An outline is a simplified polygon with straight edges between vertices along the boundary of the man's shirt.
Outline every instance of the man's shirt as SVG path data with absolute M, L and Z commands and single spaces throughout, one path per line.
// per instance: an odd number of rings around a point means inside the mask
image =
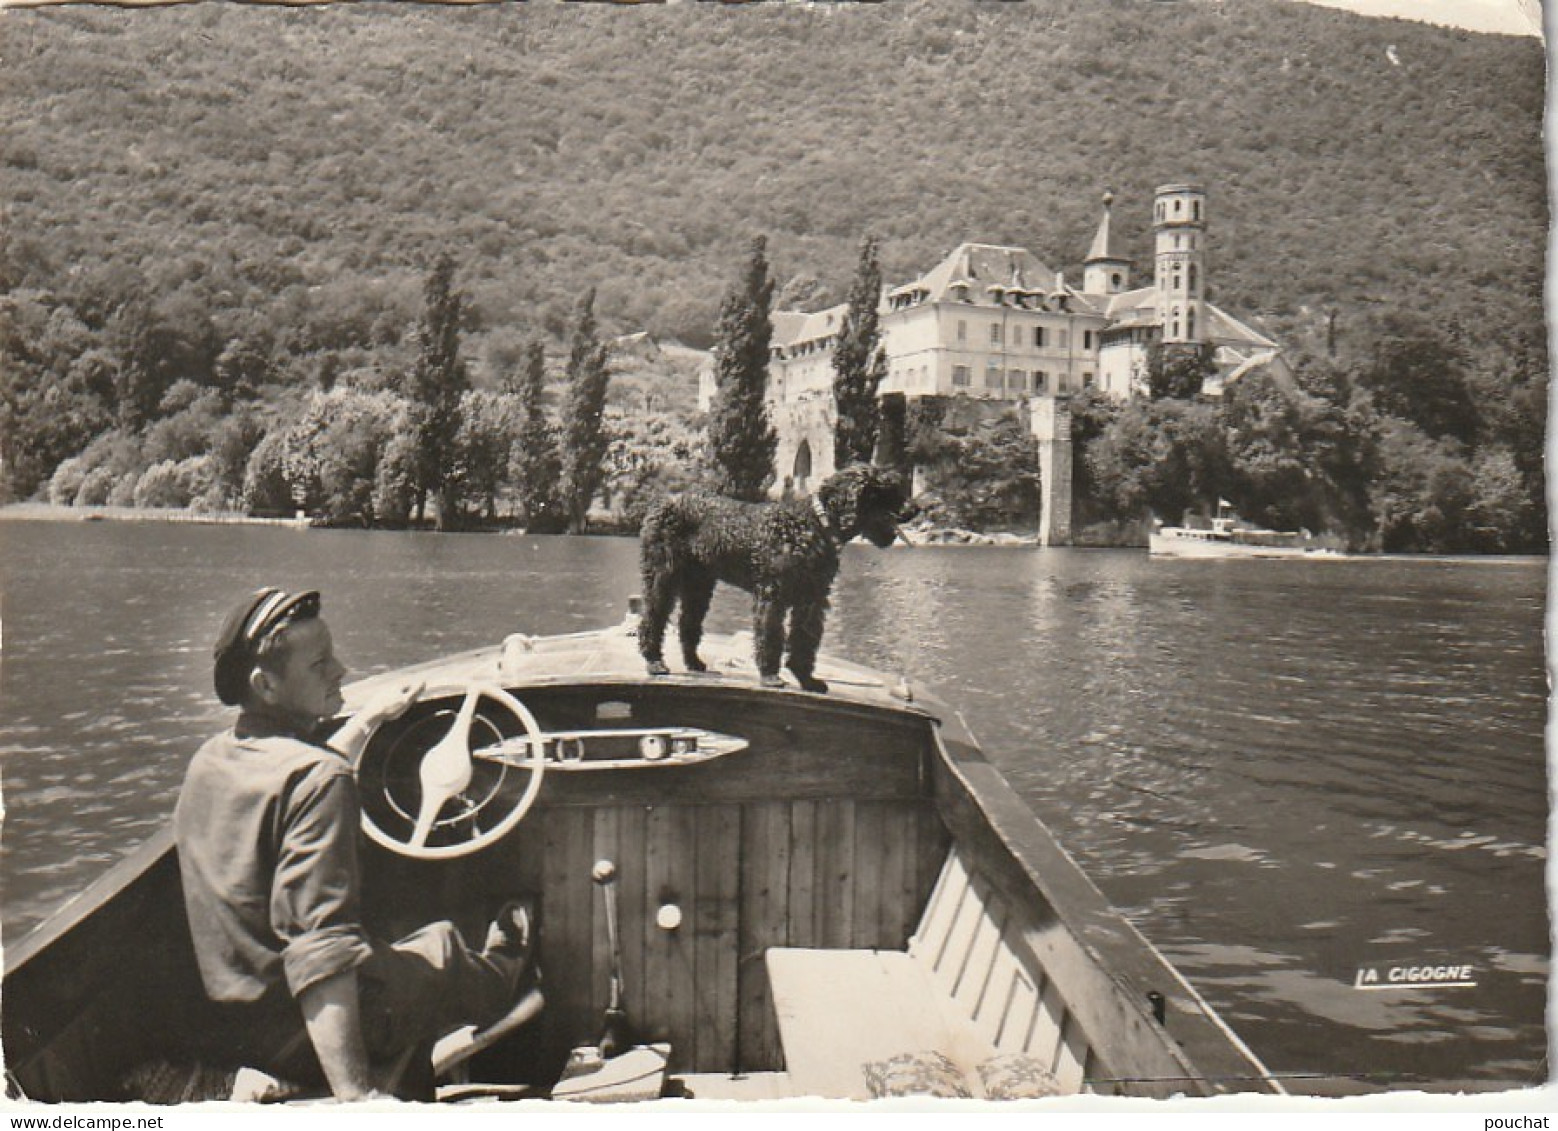
M 367 958 L 371 948 L 361 925 L 358 855 L 359 801 L 351 767 L 342 755 L 305 737 L 286 724 L 246 711 L 231 731 L 209 739 L 192 760 L 173 816 L 186 908 L 201 975 L 208 995 L 216 1001 L 254 1001 L 282 986 L 295 997 L 313 984 L 355 967 Z

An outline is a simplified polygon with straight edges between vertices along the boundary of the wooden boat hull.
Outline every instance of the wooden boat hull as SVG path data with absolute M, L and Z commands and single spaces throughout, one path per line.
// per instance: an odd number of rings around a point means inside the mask
M 1155 556 L 1202 559 L 1250 558 L 1255 559 L 1337 559 L 1344 556 L 1334 548 L 1311 543 L 1284 544 L 1279 542 L 1259 543 L 1237 541 L 1227 537 L 1211 538 L 1208 532 L 1167 528 L 1149 534 L 1149 552 Z
M 493 908 L 519 892 L 538 898 L 546 1012 L 532 1034 L 484 1053 L 477 1075 L 496 1081 L 554 1082 L 573 1048 L 596 1040 L 607 1001 L 611 957 L 600 894 L 590 875 L 598 859 L 616 863 L 625 1005 L 640 1038 L 669 1043 L 672 1071 L 694 1080 L 771 1073 L 776 1094 L 840 1094 L 800 1073 L 782 1028 L 801 1022 L 775 1003 L 775 972 L 793 954 L 901 956 L 938 996 L 934 1010 L 985 1054 L 1022 1054 L 1052 1071 L 1066 1089 L 1152 1096 L 1281 1089 L 1181 976 L 1114 910 L 986 760 L 954 711 L 888 676 L 832 661 L 818 670 L 834 685 L 829 696 L 759 689 L 750 668 L 748 639 L 708 640 L 711 675 L 644 678 L 629 632 L 615 632 L 518 642 L 422 667 L 435 701 L 474 681 L 501 681 L 553 732 L 632 724 L 700 728 L 739 736 L 749 748 L 694 765 L 616 766 L 547 776 L 533 809 L 512 833 L 482 853 L 451 860 L 412 860 L 369 844 L 364 853 L 365 912 L 371 932 L 389 938 L 444 917 L 475 938 Z M 0 1026 L 12 1089 L 39 1100 L 117 1099 L 135 1061 L 199 1059 L 206 1007 L 185 926 L 173 843 L 161 833 L 8 952 Z M 1156 1018 L 1151 995 L 1161 995 L 1165 1020 Z

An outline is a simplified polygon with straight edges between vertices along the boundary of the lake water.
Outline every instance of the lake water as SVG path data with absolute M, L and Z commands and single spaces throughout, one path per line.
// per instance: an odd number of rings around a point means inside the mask
M 1406 560 L 1173 562 L 1130 551 L 934 548 L 880 552 L 858 544 L 847 549 L 824 648 L 932 684 L 961 709 L 992 758 L 1111 899 L 1177 964 L 1274 1071 L 1355 1076 L 1371 1087 L 1530 1085 L 1546 1081 L 1546 696 L 1542 639 L 1546 562 Z M 261 527 L 11 521 L 0 523 L 4 647 L 0 667 L 0 751 L 5 803 L 0 921 L 12 941 L 148 835 L 169 815 L 187 756 L 228 717 L 209 689 L 209 641 L 229 603 L 262 584 L 321 588 L 341 655 L 360 675 L 496 641 L 509 632 L 552 633 L 617 623 L 636 584 L 636 542 L 616 539 L 302 531 Z M 1473 966 L 1475 987 L 1373 991 L 1354 987 L 1357 971 L 1427 963 Z M 710 619 L 715 631 L 747 627 L 747 599 L 722 591 Z

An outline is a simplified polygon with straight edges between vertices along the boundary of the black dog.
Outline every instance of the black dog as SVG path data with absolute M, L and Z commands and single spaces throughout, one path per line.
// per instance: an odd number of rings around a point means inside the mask
M 684 663 L 689 671 L 707 670 L 697 654 L 705 618 L 717 581 L 733 585 L 754 594 L 754 656 L 763 686 L 782 686 L 778 668 L 786 645 L 785 616 L 789 613 L 787 666 L 806 691 L 825 692 L 828 686 L 813 675 L 832 583 L 838 570 L 840 548 L 859 533 L 883 549 L 893 543 L 908 506 L 908 493 L 899 474 L 870 465 L 855 463 L 826 480 L 812 498 L 774 503 L 746 503 L 709 495 L 681 496 L 658 503 L 646 515 L 640 531 L 644 608 L 638 631 L 639 645 L 651 675 L 668 674 L 661 649 L 672 608 L 680 601 L 679 633 Z

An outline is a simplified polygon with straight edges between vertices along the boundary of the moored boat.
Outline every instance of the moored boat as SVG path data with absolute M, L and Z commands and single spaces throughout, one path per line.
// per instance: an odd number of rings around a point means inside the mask
M 558 637 L 509 637 L 504 644 L 364 680 L 348 690 L 349 706 L 411 673 L 427 683 L 420 703 L 376 734 L 358 765 L 365 819 L 364 914 L 373 933 L 388 938 L 445 917 L 473 936 L 493 906 L 519 893 L 537 901 L 544 1010 L 452 1071 L 444 1097 L 779 1099 L 801 1095 L 853 1100 L 906 1092 L 996 1098 L 1087 1092 L 1141 1096 L 1283 1091 L 1279 1083 L 1170 963 L 1115 910 L 986 759 L 957 712 L 906 679 L 830 658 L 818 664 L 828 695 L 758 686 L 747 635 L 706 637 L 707 674 L 646 677 L 630 621 L 612 629 Z M 42 1101 L 127 1100 L 148 1066 L 201 1063 L 208 1010 L 188 937 L 172 835 L 164 830 L 7 951 L 0 1026 L 11 1093 Z M 453 733 L 462 741 L 473 773 L 458 798 L 428 803 L 419 785 L 422 762 Z M 609 1010 L 631 1024 L 630 1052 L 606 1060 L 597 1055 Z
M 1338 558 L 1344 555 L 1337 540 L 1315 536 L 1305 531 L 1273 531 L 1245 525 L 1224 504 L 1208 526 L 1154 526 L 1149 535 L 1149 553 L 1158 556 L 1193 558 Z

